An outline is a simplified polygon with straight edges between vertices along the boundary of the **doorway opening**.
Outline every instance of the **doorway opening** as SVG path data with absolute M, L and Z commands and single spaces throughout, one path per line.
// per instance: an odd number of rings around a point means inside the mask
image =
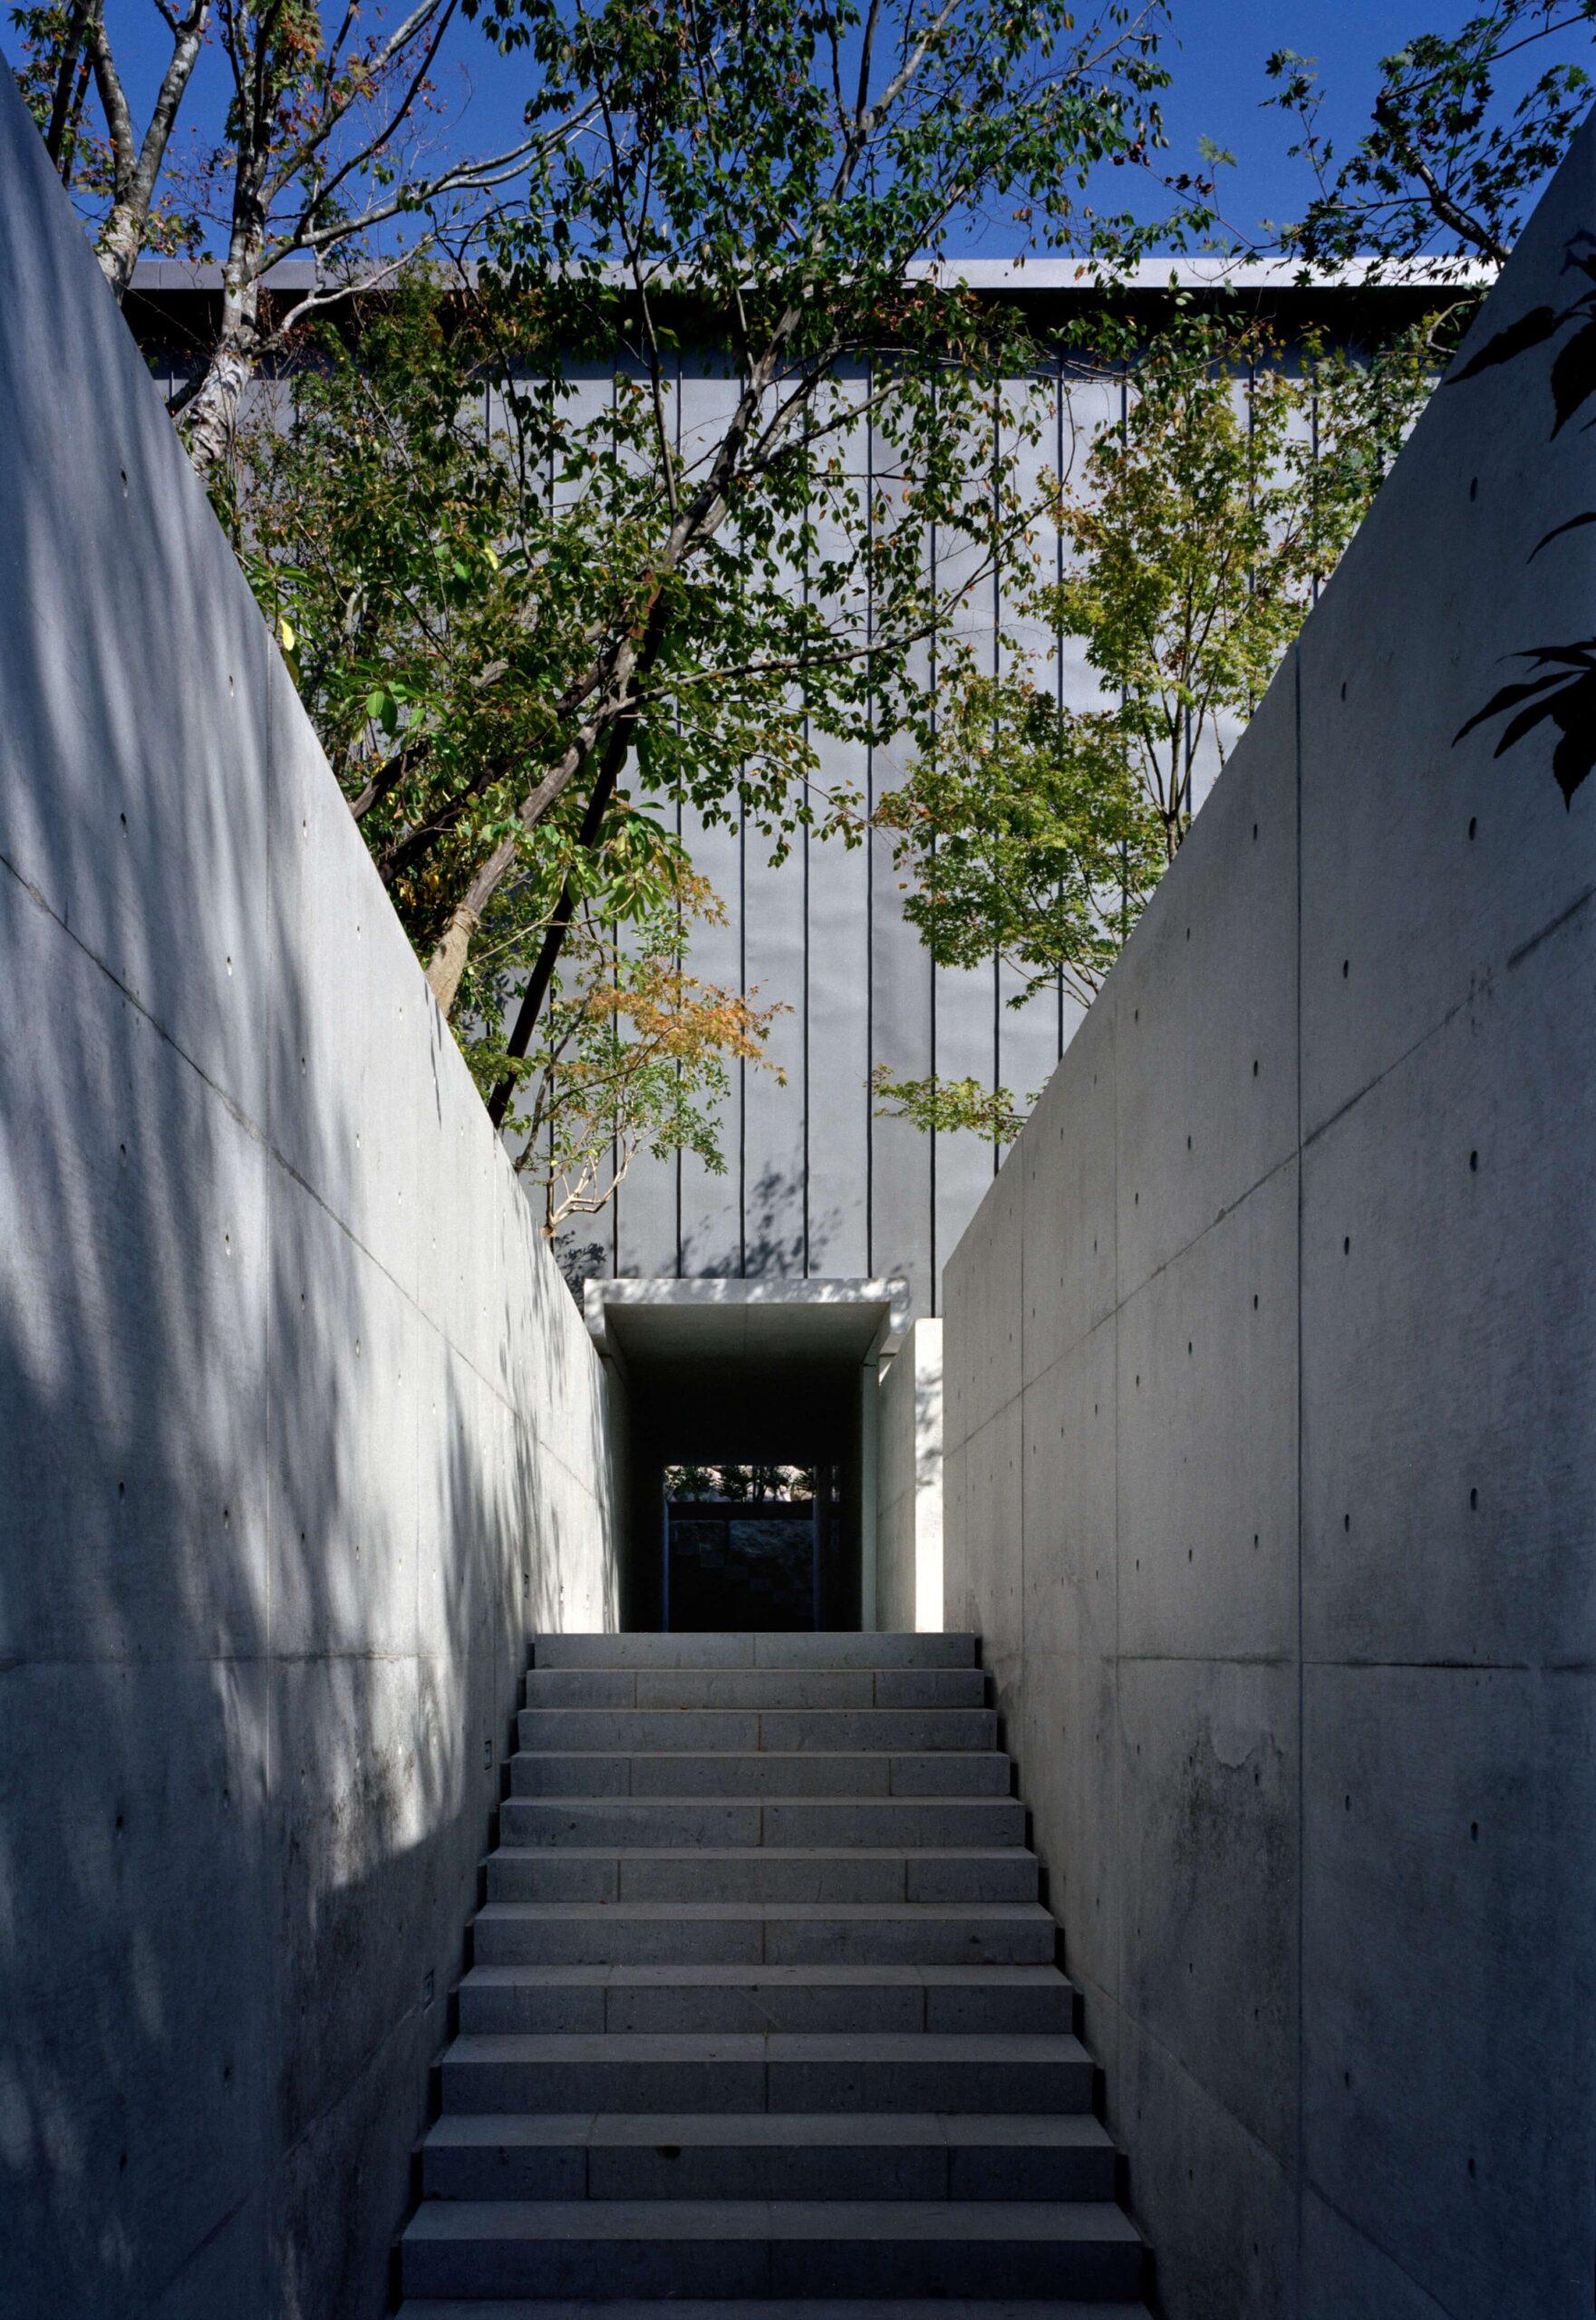
M 825 1629 L 841 1567 L 841 1470 L 832 1464 L 742 1465 L 729 1461 L 709 1465 L 674 1465 L 664 1470 L 663 1508 L 663 1626 L 680 1632 L 812 1631 Z
M 879 1367 L 909 1324 L 907 1284 L 897 1281 L 614 1280 L 585 1284 L 587 1325 L 614 1376 L 624 1455 L 620 1546 L 622 1625 L 630 1630 L 734 1631 L 871 1629 L 875 1626 Z

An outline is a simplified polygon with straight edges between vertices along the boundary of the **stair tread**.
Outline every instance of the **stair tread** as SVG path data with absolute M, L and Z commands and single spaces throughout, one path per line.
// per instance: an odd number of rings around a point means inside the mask
M 918 1793 L 914 1796 L 807 1793 L 799 1796 L 774 1798 L 763 1793 L 716 1793 L 712 1794 L 650 1793 L 640 1795 L 613 1796 L 579 1792 L 566 1793 L 545 1792 L 533 1795 L 513 1794 L 502 1800 L 505 1803 L 535 1804 L 540 1807 L 578 1807 L 585 1811 L 662 1807 L 781 1807 L 842 1806 L 850 1809 L 899 1809 L 908 1806 L 1011 1807 L 1018 1800 L 1006 1796 L 967 1796 L 956 1793 Z
M 477 1912 L 477 1919 L 571 1919 L 599 1917 L 609 1919 L 721 1921 L 749 1919 L 814 1920 L 841 1919 L 855 1921 L 875 1919 L 924 1923 L 927 1919 L 1026 1921 L 1051 1920 L 1049 1914 L 1040 1903 L 981 1902 L 798 1902 L 757 1900 L 710 1903 L 665 1900 L 603 1902 L 491 1901 Z
M 669 2304 L 670 2320 L 1151 2320 L 1143 2304 L 1066 2301 L 858 2298 L 816 2300 L 771 2299 L 735 2300 L 674 2298 Z M 661 2305 L 655 2300 L 443 2300 L 406 2298 L 396 2320 L 660 2320 Z
M 1112 2202 L 890 2201 L 514 2201 L 424 2200 L 407 2228 L 405 2238 L 634 2239 L 701 2238 L 1029 2240 L 1084 2239 L 1139 2245 L 1140 2235 L 1125 2212 Z
M 789 1862 L 885 1861 L 946 1862 L 970 1861 L 1011 1862 L 1016 1852 L 1030 1850 L 1016 1843 L 1003 1846 L 780 1847 L 781 1859 Z M 703 1863 L 768 1860 L 771 1847 L 668 1847 L 600 1845 L 581 1848 L 582 1858 L 588 1861 L 614 1860 L 688 1861 Z M 487 1858 L 545 1863 L 556 1847 L 500 1842 Z M 558 1802 L 541 1798 L 504 1800 L 508 1802 Z
M 445 2058 L 459 2061 L 634 2062 L 745 2061 L 765 2055 L 797 2061 L 854 2063 L 864 2061 L 967 2062 L 1086 2061 L 1086 2049 L 1069 2033 L 853 2032 L 849 2033 L 717 2032 L 462 2033 L 451 2042 Z
M 494 1987 L 713 1987 L 766 1985 L 780 1987 L 929 1986 L 962 1989 L 1052 1987 L 1067 1979 L 1059 1967 L 1049 1964 L 942 1965 L 908 1963 L 857 1964 L 682 1964 L 598 1962 L 574 1965 L 492 1964 L 472 1966 L 462 1982 Z
M 444 2113 L 429 2128 L 428 2143 L 453 2148 L 568 2146 L 572 2144 L 630 2147 L 766 2144 L 775 2148 L 907 2144 L 968 2149 L 1018 2147 L 1066 2150 L 1113 2148 L 1108 2130 L 1090 2113 L 857 2112 L 844 2116 L 835 2112 L 625 2113 Z

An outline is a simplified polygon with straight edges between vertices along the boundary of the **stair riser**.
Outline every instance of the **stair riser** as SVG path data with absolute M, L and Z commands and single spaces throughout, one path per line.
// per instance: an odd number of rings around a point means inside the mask
M 895 1903 L 899 1902 L 1027 1903 L 1038 1899 L 1038 1865 L 1033 1856 L 1016 1847 L 1010 1854 L 953 1855 L 945 1859 L 882 1858 L 841 1853 L 817 1861 L 774 1851 L 730 1860 L 711 1852 L 682 1859 L 545 1850 L 542 1859 L 495 1854 L 488 1861 L 488 1898 L 494 1901 L 596 1902 L 641 1901 Z
M 629 1754 L 663 1753 L 860 1753 L 876 1751 L 891 1755 L 949 1751 L 982 1753 L 996 1750 L 997 1714 L 986 1708 L 851 1710 L 721 1709 L 655 1710 L 535 1707 L 519 1712 L 519 1746 L 526 1750 Z
M 1133 2301 L 1141 2289 L 1141 2250 L 1131 2244 L 1088 2241 L 801 2240 L 771 2242 L 717 2239 L 710 2232 L 703 2240 L 405 2242 L 403 2291 L 410 2296 L 712 2297 L 720 2299 L 778 2296 L 999 2296 Z
M 791 1799 L 744 1803 L 718 1799 L 566 1799 L 511 1797 L 501 1806 L 500 1829 L 506 1842 L 566 1848 L 770 1848 L 774 1849 L 1019 1847 L 1024 1842 L 1025 1815 L 1017 1799 L 943 1800 L 851 1799 L 824 1803 Z
M 924 1920 L 862 1921 L 822 1919 L 769 1925 L 759 1919 L 702 1920 L 667 1919 L 630 1922 L 597 1914 L 591 1919 L 521 1921 L 479 1917 L 474 1932 L 474 1958 L 480 1964 L 634 1964 L 933 1965 L 1049 1964 L 1054 1962 L 1055 1931 L 1046 1919 L 967 1921 L 928 1917 Z
M 970 1668 L 974 1664 L 975 1638 L 968 1633 L 918 1634 L 732 1634 L 711 1636 L 651 1634 L 545 1636 L 536 1642 L 536 1666 L 547 1669 L 723 1668 Z
M 447 2054 L 442 2064 L 443 2104 L 451 2112 L 676 2112 L 680 2113 L 901 2112 L 1051 2113 L 1085 2111 L 1090 2105 L 1092 2066 L 1085 2062 L 978 2061 L 808 2062 L 714 2060 L 537 2062 L 467 2058 Z
M 472 2148 L 428 2145 L 422 2157 L 425 2197 L 478 2200 L 661 2199 L 941 2200 L 947 2199 L 1011 2201 L 1109 2200 L 1114 2194 L 1116 2160 L 1111 2149 L 1051 2151 L 1011 2145 L 953 2153 L 935 2146 L 847 2144 L 820 2149 L 808 2143 L 750 2149 L 730 2141 L 682 2148 L 673 2159 L 654 2147 L 584 2148 L 580 2144 Z
M 788 1755 L 751 1753 L 633 1754 L 556 1753 L 525 1750 L 511 1757 L 511 1792 L 517 1795 L 686 1796 L 716 1794 L 741 1798 L 759 1796 L 1010 1796 L 1013 1785 L 1011 1760 L 1000 1752 L 892 1756 L 877 1753 Z
M 985 1702 L 985 1676 L 980 1668 L 811 1669 L 711 1668 L 647 1669 L 566 1669 L 537 1668 L 526 1677 L 525 1705 L 528 1709 L 551 1708 L 658 1711 L 730 1710 L 838 1711 L 980 1708 Z
M 468 1979 L 459 1991 L 459 2029 L 467 2035 L 555 2034 L 716 2035 L 750 2033 L 836 2034 L 880 2032 L 981 2035 L 1069 2034 L 1072 2029 L 1072 1993 L 1062 1980 L 1051 1987 L 973 1990 L 885 1985 L 840 1988 L 822 1985 L 723 1986 L 678 1986 L 571 1989 L 547 1985 L 475 1986 Z

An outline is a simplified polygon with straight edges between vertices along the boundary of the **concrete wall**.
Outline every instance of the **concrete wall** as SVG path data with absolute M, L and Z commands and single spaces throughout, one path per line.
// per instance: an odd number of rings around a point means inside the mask
M 359 2317 L 385 2308 L 387 2262 L 501 1778 L 518 1677 L 535 1629 L 602 1626 L 612 1614 L 603 1383 L 580 1317 L 550 1262 L 245 587 L 9 82 L 0 92 L 0 2304 L 19 2320 Z M 47 347 L 16 318 L 48 317 Z
M 1590 1185 L 1596 1132 L 1596 778 L 1563 806 L 1544 726 L 1493 761 L 1500 721 L 1453 746 L 1460 726 L 1525 664 L 1503 656 L 1588 633 L 1596 566 L 1585 528 L 1529 557 L 1544 533 L 1596 501 L 1590 405 L 1553 438 L 1550 364 L 1573 327 L 1438 394 L 947 1270 L 949 1622 L 981 1629 L 1065 1935 L 1167 2314 L 1184 2320 L 1570 2320 L 1591 2310 L 1596 2231 L 1596 1213 Z M 1577 300 L 1596 208 L 1596 146 L 1586 130 L 1471 336 L 1470 353 L 1533 309 Z
M 943 1322 L 924 1318 L 912 1325 L 880 1382 L 877 1511 L 877 1626 L 885 1631 L 941 1630 L 943 1624 Z

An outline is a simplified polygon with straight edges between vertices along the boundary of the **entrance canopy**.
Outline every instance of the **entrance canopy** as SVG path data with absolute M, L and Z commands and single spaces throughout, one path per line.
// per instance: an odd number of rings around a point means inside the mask
M 908 1284 L 903 1279 L 824 1278 L 805 1280 L 620 1279 L 589 1281 L 585 1287 L 585 1321 L 602 1354 L 617 1356 L 632 1373 L 662 1363 L 766 1364 L 863 1362 L 871 1353 L 894 1352 L 909 1323 Z

